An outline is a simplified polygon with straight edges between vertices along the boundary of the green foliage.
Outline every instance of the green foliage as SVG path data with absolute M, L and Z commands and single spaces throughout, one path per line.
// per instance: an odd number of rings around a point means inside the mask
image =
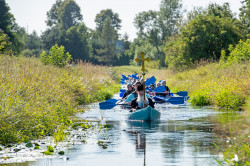
M 77 3 L 73 0 L 57 0 L 55 4 L 53 4 L 53 5 L 49 12 L 47 12 L 47 22 L 46 20 L 47 25 L 51 27 L 54 26 L 59 26 L 61 30 L 66 30 L 73 26 L 77 26 L 82 20 L 82 16 L 80 10 L 80 8 Z
M 40 152 L 43 153 L 46 155 L 52 155 L 54 154 L 48 151 L 43 151 L 45 152 Z
M 249 81 L 250 75 L 249 71 L 250 65 L 249 66 L 249 60 L 241 63 L 233 63 L 230 65 L 222 65 L 219 63 L 208 63 L 205 65 L 202 64 L 196 68 L 185 71 L 179 72 L 175 72 L 171 70 L 150 70 L 149 75 L 153 75 L 159 80 L 165 79 L 168 85 L 172 92 L 184 91 L 188 91 L 192 105 L 214 105 L 220 108 L 239 110 L 241 110 L 246 100 L 250 93 L 249 86 Z
M 71 55 L 67 52 L 65 55 L 65 51 L 63 46 L 60 46 L 60 48 L 57 44 L 51 48 L 48 55 L 47 55 L 45 51 L 42 52 L 40 56 L 41 60 L 44 64 L 51 64 L 55 66 L 62 67 L 64 67 L 67 63 L 71 61 Z
M 60 30 L 58 26 L 54 26 L 56 27 L 53 27 L 49 29 L 48 29 L 42 33 L 41 37 L 44 47 L 45 50 L 49 50 L 52 46 L 58 43 L 60 44 L 63 37 L 64 34 L 65 36 L 65 31 L 63 35 L 63 31 Z
M 201 91 L 197 93 L 196 92 L 193 96 L 192 94 L 191 103 L 193 105 L 199 106 L 203 106 L 210 105 L 211 103 L 210 99 L 211 100 L 209 97 L 209 94 L 206 94 L 206 91 Z
M 243 96 L 237 93 L 230 92 L 228 89 L 224 89 L 220 91 L 215 97 L 215 104 L 219 106 L 220 107 L 226 108 L 229 109 L 236 109 L 241 108 L 239 107 L 245 104 L 245 99 L 247 99 Z
M 11 48 L 13 52 L 13 53 L 17 54 L 20 53 L 21 50 L 23 46 L 23 44 L 21 41 L 20 36 L 15 32 L 18 31 L 18 27 L 19 28 L 15 22 L 15 20 L 14 16 L 10 13 L 10 9 L 5 0 L 0 0 L 0 30 L 4 32 L 3 33 L 7 35 L 8 37 L 9 42 L 11 42 Z
M 96 15 L 95 20 L 97 26 L 97 30 L 101 32 L 103 27 L 104 27 L 105 20 L 108 18 L 112 19 L 111 20 L 111 24 L 113 28 L 114 27 L 117 32 L 121 27 L 120 22 L 121 24 L 121 19 L 120 21 L 119 16 L 116 12 L 115 14 L 111 9 L 105 9 L 107 10 L 102 10 Z
M 87 27 L 82 23 L 77 26 L 71 26 L 66 32 L 63 39 L 62 38 L 61 43 L 65 48 L 71 54 L 74 61 L 80 60 L 84 60 L 85 61 L 89 60 L 89 55 L 90 50 L 88 41 L 89 35 Z
M 239 41 L 239 45 L 238 43 L 234 48 L 231 44 L 229 47 L 229 49 L 230 53 L 228 58 L 228 62 L 231 64 L 235 62 L 237 63 L 241 63 L 250 59 L 250 39 L 247 39 L 245 42 L 241 40 Z
M 9 40 L 7 36 L 7 34 L 4 34 L 0 29 L 0 55 L 3 54 L 8 54 L 6 55 L 11 54 L 11 47 L 12 45 L 10 41 L 9 43 Z
M 25 146 L 29 148 L 34 146 L 33 145 L 33 144 L 29 142 L 29 144 L 28 142 Z
M 116 49 L 118 37 L 117 31 L 115 29 L 112 25 L 112 22 L 110 17 L 108 17 L 104 20 L 103 25 L 103 26 L 100 32 L 99 31 L 99 35 L 98 39 L 100 43 L 99 44 L 99 48 L 97 48 L 95 49 L 97 54 L 96 58 L 99 63 L 107 65 L 115 65 L 115 63 L 117 59 L 116 53 Z
M 39 57 L 42 52 L 42 50 L 36 49 L 31 49 L 33 50 L 27 49 L 26 49 L 22 51 L 20 55 L 20 56 L 29 57 L 34 57 L 32 56 L 36 57 Z
M 176 33 L 179 29 L 177 25 L 182 15 L 181 8 L 182 10 L 182 5 L 180 0 L 163 0 L 161 1 L 160 10 L 158 11 L 154 11 L 150 10 L 148 11 L 144 11 L 136 15 L 134 23 L 136 28 L 138 29 L 138 37 L 136 45 L 137 48 L 142 48 L 144 53 L 145 52 L 149 55 L 153 55 L 155 60 L 160 60 L 159 68 L 160 66 L 165 66 L 165 65 L 164 61 L 165 57 L 163 49 L 163 43 L 165 43 L 166 38 L 167 38 Z M 149 46 L 150 47 L 152 48 L 148 50 Z M 139 52 L 135 52 L 136 55 Z
M 64 151 L 61 151 L 57 154 L 62 155 L 66 154 L 65 153 Z
M 32 58 L 0 56 L 0 85 L 0 144 L 8 143 L 21 142 L 25 140 L 39 139 L 49 135 L 54 137 L 56 142 L 64 139 L 65 135 L 64 131 L 70 126 L 72 125 L 72 119 L 79 109 L 78 104 L 77 97 L 82 95 L 82 100 L 86 103 L 96 102 L 98 100 L 103 101 L 101 100 L 107 99 L 108 95 L 98 96 L 104 92 L 114 93 L 118 91 L 118 86 L 112 79 L 112 71 L 106 67 L 100 67 L 85 63 L 77 65 L 74 67 L 69 66 L 64 68 L 55 67 L 51 65 L 47 66 L 43 65 L 38 59 Z M 85 96 L 81 94 L 86 94 Z M 98 97 L 97 99 L 94 96 Z
M 227 17 L 225 18 L 221 18 L 214 16 L 210 16 L 200 15 L 182 28 L 181 30 L 181 34 L 176 38 L 171 39 L 169 43 L 165 46 L 166 58 L 166 63 L 170 68 L 174 68 L 179 70 L 187 67 L 194 63 L 198 62 L 203 59 L 209 60 L 212 59 L 218 60 L 220 57 L 222 49 L 227 50 L 230 44 L 235 44 L 243 37 L 239 22 Z
M 39 146 L 35 146 L 34 149 L 36 150 L 40 149 Z
M 243 6 L 242 7 L 241 9 L 240 7 L 240 19 L 244 27 L 244 32 L 247 36 L 248 35 L 250 34 L 250 0 L 243 0 L 241 1 Z
M 54 150 L 52 146 L 47 146 L 47 151 L 52 152 L 54 152 Z

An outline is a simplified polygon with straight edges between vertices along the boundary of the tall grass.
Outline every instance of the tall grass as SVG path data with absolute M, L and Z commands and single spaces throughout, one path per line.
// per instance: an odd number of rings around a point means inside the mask
M 164 78 L 167 82 L 167 84 L 173 92 L 184 90 L 188 91 L 190 96 L 190 100 L 193 105 L 198 105 L 200 106 L 213 104 L 221 108 L 238 109 L 242 107 L 250 93 L 250 88 L 249 84 L 250 80 L 250 68 L 249 61 L 247 61 L 242 64 L 222 65 L 218 63 L 211 63 L 204 66 L 201 66 L 191 70 L 175 73 L 174 71 L 168 70 L 163 70 L 150 72 L 149 75 L 155 75 L 159 80 Z
M 51 66 L 44 66 L 38 59 L 32 58 L 24 58 L 18 57 L 0 56 L 0 143 L 4 144 L 14 142 L 20 142 L 26 140 L 38 138 L 49 135 L 56 135 L 72 123 L 72 116 L 76 114 L 80 108 L 78 105 L 94 102 L 110 98 L 114 92 L 118 91 L 118 86 L 113 79 L 113 73 L 110 68 L 91 65 L 86 63 L 74 66 L 67 66 L 64 68 L 59 68 Z

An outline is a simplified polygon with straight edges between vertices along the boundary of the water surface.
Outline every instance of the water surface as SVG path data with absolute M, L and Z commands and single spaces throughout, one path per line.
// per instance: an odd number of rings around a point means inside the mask
M 110 110 L 99 110 L 98 104 L 89 105 L 90 109 L 88 112 L 78 115 L 79 119 L 86 119 L 90 122 L 94 122 L 104 124 L 109 124 L 113 127 L 109 129 L 103 129 L 101 132 L 90 135 L 86 140 L 87 143 L 69 147 L 64 157 L 50 158 L 42 159 L 32 162 L 13 164 L 5 164 L 9 166 L 77 166 L 81 165 L 86 166 L 141 166 L 145 165 L 149 166 L 182 165 L 188 166 L 213 165 L 218 165 L 215 159 L 219 156 L 215 156 L 210 152 L 214 149 L 213 142 L 215 137 L 211 132 L 213 125 L 208 121 L 208 117 L 216 116 L 217 112 L 210 108 L 194 108 L 188 105 L 180 106 L 174 106 L 163 104 L 157 104 L 155 108 L 161 112 L 161 120 L 153 122 L 129 121 L 127 119 L 129 111 L 118 106 L 117 106 Z M 98 141 L 104 142 L 99 146 Z

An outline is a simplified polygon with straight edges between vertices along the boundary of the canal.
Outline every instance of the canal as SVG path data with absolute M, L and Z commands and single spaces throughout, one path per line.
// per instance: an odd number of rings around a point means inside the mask
M 161 120 L 153 122 L 128 121 L 127 117 L 129 113 L 129 110 L 117 106 L 109 110 L 100 110 L 97 103 L 89 106 L 89 111 L 77 115 L 79 119 L 82 119 L 92 123 L 99 123 L 110 127 L 103 129 L 99 132 L 94 132 L 85 138 L 85 143 L 69 146 L 65 152 L 64 158 L 60 156 L 44 158 L 33 161 L 22 163 L 17 163 L 3 164 L 7 166 L 80 166 L 78 165 L 88 166 L 145 166 L 143 165 L 152 166 L 179 165 L 192 166 L 218 165 L 215 159 L 219 157 L 212 153 L 215 148 L 213 143 L 216 138 L 212 132 L 213 126 L 208 119 L 215 117 L 220 113 L 210 107 L 195 108 L 188 104 L 180 106 L 169 105 L 165 104 L 156 104 L 156 109 L 161 111 Z

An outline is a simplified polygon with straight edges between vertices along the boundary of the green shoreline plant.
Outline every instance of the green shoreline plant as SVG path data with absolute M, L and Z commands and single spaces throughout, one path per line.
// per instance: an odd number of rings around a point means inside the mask
M 20 142 L 24 142 L 24 140 L 29 140 L 42 138 L 45 136 L 54 136 L 55 140 L 59 141 L 64 139 L 64 131 L 68 129 L 68 127 L 73 125 L 73 119 L 75 114 L 80 111 L 83 111 L 81 104 L 88 104 L 110 98 L 114 92 L 118 92 L 120 86 L 111 78 L 113 78 L 111 69 L 107 67 L 102 67 L 84 63 L 74 66 L 65 66 L 64 68 L 60 68 L 50 65 L 43 65 L 39 59 L 31 58 L 4 56 L 0 56 L 0 144 L 4 144 Z

